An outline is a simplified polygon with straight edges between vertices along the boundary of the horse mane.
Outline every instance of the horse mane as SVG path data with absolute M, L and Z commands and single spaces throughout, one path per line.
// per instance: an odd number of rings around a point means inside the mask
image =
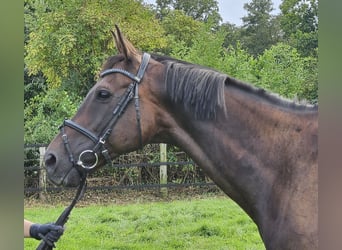
M 217 108 L 221 108 L 225 113 L 226 109 L 224 91 L 225 81 L 227 77 L 226 75 L 210 70 L 193 65 L 183 64 L 176 62 L 168 62 L 166 65 L 166 75 L 165 80 L 167 92 L 174 103 L 182 103 L 186 111 L 193 113 L 196 119 L 215 119 Z
M 153 59 L 165 65 L 165 79 L 166 91 L 172 102 L 178 104 L 182 104 L 185 110 L 193 114 L 195 119 L 201 120 L 216 119 L 218 109 L 226 115 L 226 109 L 224 91 L 225 86 L 232 86 L 258 97 L 272 104 L 286 109 L 314 111 L 318 111 L 318 104 L 312 105 L 304 102 L 298 102 L 281 97 L 280 96 L 234 78 L 210 68 L 194 64 L 188 62 L 157 54 L 151 54 Z M 102 70 L 111 68 L 120 61 L 124 60 L 124 55 L 116 55 L 108 58 L 102 66 Z
M 178 60 L 168 60 L 164 61 L 165 67 L 166 65 L 165 76 L 166 92 L 174 103 L 181 103 L 186 111 L 194 114 L 195 119 L 205 120 L 208 119 L 215 119 L 217 114 L 216 113 L 218 109 L 222 110 L 225 114 L 226 110 L 224 91 L 225 83 L 227 75 L 215 71 L 211 69 Z
M 224 92 L 225 85 L 233 86 L 239 89 L 256 96 L 275 105 L 288 109 L 297 110 L 318 111 L 318 104 L 313 105 L 306 102 L 299 102 L 284 98 L 278 95 L 239 80 L 206 67 L 194 64 L 169 57 L 156 54 L 152 54 L 152 58 L 162 63 L 166 66 L 165 75 L 165 81 L 167 93 L 173 102 L 178 103 L 182 103 L 186 111 L 193 113 L 196 119 L 212 119 L 216 117 L 216 111 L 219 107 L 225 114 L 226 110 Z
M 283 97 L 276 93 L 269 92 L 264 89 L 256 87 L 252 85 L 231 77 L 229 77 L 229 85 L 234 86 L 248 93 L 254 94 L 262 99 L 279 107 L 282 107 L 287 109 L 303 111 L 305 110 L 310 111 L 317 111 L 318 109 L 318 105 L 316 104 L 312 104 L 305 100 L 299 100 L 295 98 L 294 100 L 288 99 Z

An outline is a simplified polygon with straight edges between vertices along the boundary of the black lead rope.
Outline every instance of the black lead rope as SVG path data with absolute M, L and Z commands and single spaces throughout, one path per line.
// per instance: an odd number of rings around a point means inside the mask
M 76 204 L 82 197 L 86 189 L 87 184 L 86 179 L 87 175 L 86 172 L 81 180 L 81 181 L 75 196 L 70 205 L 64 210 L 55 223 L 57 225 L 64 226 L 67 221 L 72 210 Z M 54 244 L 48 243 L 49 241 L 49 234 L 51 234 L 55 232 L 50 232 L 44 237 L 42 237 L 42 240 L 36 250 L 52 250 L 55 246 Z

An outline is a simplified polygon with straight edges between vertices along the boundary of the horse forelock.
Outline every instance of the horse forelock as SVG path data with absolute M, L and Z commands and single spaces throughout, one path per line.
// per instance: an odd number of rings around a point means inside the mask
M 224 88 L 227 75 L 222 74 L 213 70 L 198 66 L 199 65 L 186 64 L 174 61 L 168 61 L 166 64 L 166 72 L 165 81 L 167 92 L 173 102 L 179 104 L 183 104 L 185 110 L 193 114 L 194 114 L 195 119 L 215 119 L 219 107 L 225 114 L 226 110 L 224 91 Z
M 126 60 L 125 56 L 122 54 L 117 54 L 119 55 L 111 56 L 103 63 L 103 64 L 101 68 L 101 72 L 102 71 L 113 68 L 117 63 L 121 62 Z M 133 51 L 131 53 L 132 57 L 129 62 L 133 62 L 131 61 L 134 60 L 139 64 L 141 63 L 141 55 L 137 53 L 139 52 Z
M 113 68 L 115 64 L 117 64 L 119 62 L 123 61 L 125 59 L 124 55 L 120 54 L 119 55 L 111 56 L 104 62 L 101 68 L 101 72 L 102 71 Z

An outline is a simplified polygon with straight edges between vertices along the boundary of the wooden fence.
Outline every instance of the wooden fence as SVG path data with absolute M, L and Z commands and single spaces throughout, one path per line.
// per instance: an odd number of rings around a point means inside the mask
M 89 177 L 88 183 L 94 183 L 87 189 L 134 189 L 157 188 L 163 197 L 168 196 L 168 188 L 194 186 L 215 186 L 211 181 L 196 164 L 189 159 L 184 152 L 167 152 L 167 144 L 160 144 L 154 146 L 150 151 L 142 152 L 140 155 L 136 152 L 121 156 L 113 162 L 115 167 L 105 166 Z M 38 193 L 40 198 L 44 198 L 45 194 L 50 191 L 64 189 L 52 186 L 47 180 L 44 162 L 44 156 L 46 149 L 46 145 L 25 145 L 25 162 L 24 166 L 25 178 L 24 193 Z

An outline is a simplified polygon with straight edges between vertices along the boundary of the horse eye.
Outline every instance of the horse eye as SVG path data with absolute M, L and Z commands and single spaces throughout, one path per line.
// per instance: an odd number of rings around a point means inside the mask
M 101 100 L 104 100 L 109 98 L 110 96 L 111 98 L 111 93 L 109 91 L 105 90 L 99 90 L 97 93 L 97 98 Z

